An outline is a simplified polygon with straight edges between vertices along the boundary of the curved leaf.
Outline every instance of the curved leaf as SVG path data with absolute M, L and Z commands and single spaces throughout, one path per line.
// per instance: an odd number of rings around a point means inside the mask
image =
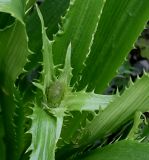
M 121 65 L 124 59 L 132 48 L 135 41 L 143 29 L 146 23 L 149 18 L 149 10 L 148 8 L 149 4 L 149 0 L 142 0 L 138 2 L 138 0 L 123 0 L 119 1 L 115 0 L 106 0 L 106 1 L 98 26 L 94 39 L 90 54 L 86 62 L 86 67 L 84 70 L 82 79 L 80 83 L 79 88 L 84 88 L 84 86 L 88 85 L 88 90 L 92 90 L 95 89 L 95 92 L 102 93 L 106 88 L 109 82 L 113 78 L 116 73 L 117 68 Z
M 15 126 L 14 121 L 14 117 L 16 105 L 14 101 L 14 96 L 13 98 L 14 90 L 14 83 L 16 80 L 18 76 L 22 71 L 26 61 L 27 61 L 27 57 L 30 52 L 29 53 L 28 46 L 27 37 L 24 22 L 23 22 L 25 11 L 25 2 L 27 1 L 13 0 L 15 1 L 8 0 L 6 1 L 0 0 L 0 11 L 4 13 L 1 13 L 1 15 L 6 16 L 5 24 L 4 29 L 0 30 L 0 74 L 1 78 L 0 82 L 0 86 L 1 102 L 0 100 L 2 111 L 2 116 L 4 125 L 5 133 L 6 152 L 10 154 L 5 155 L 7 159 L 18 159 L 18 155 L 22 153 L 22 148 L 17 148 L 22 141 L 22 129 L 18 130 L 13 126 Z M 10 15 L 6 14 L 5 13 L 9 13 L 10 14 L 16 18 L 15 22 Z M 21 126 L 22 124 L 20 120 Z M 11 21 L 11 26 L 10 24 Z M 16 137 L 17 134 L 17 139 Z
M 9 13 L 14 17 L 18 19 L 21 23 L 25 23 L 22 21 L 24 20 L 25 10 L 26 0 L 0 0 L 0 10 L 1 12 L 5 12 Z
M 26 61 L 27 61 L 27 57 L 29 54 L 30 53 L 28 49 L 27 41 L 27 37 L 24 25 L 17 21 L 13 24 L 13 25 L 0 31 L 0 73 L 2 78 L 1 79 L 1 86 L 2 84 L 6 91 L 7 86 L 13 85 L 14 82 L 22 70 Z
M 77 158 L 77 160 L 110 160 L 120 160 L 118 159 L 124 160 L 128 160 L 126 159 L 133 160 L 145 160 L 149 159 L 149 154 L 148 152 L 149 144 L 144 143 L 140 143 L 133 141 L 128 141 L 124 140 L 126 141 L 121 141 L 114 144 L 109 145 L 105 147 L 97 149 L 96 150 L 91 152 L 91 153 L 85 155 L 85 158 L 83 155 L 81 158 Z
M 62 1 L 56 0 L 45 0 L 39 7 L 41 11 L 45 24 L 45 25 L 47 28 L 46 32 L 48 36 L 48 37 L 51 41 L 53 38 L 53 34 L 55 34 L 58 30 L 58 25 L 60 22 L 60 18 L 65 12 L 69 4 L 69 0 L 60 0 Z M 36 64 L 37 60 L 40 61 L 41 61 L 42 58 L 41 57 L 40 51 L 42 47 L 42 40 L 41 42 L 42 37 L 41 32 L 38 31 L 41 30 L 40 19 L 39 21 L 38 15 L 35 8 L 27 18 L 26 22 L 28 37 L 29 35 L 29 48 L 34 52 L 39 54 L 33 55 L 32 60 L 32 62 L 35 61 L 35 62 L 31 64 L 31 67 L 34 67 Z M 38 56 L 38 60 L 37 58 Z
M 118 129 L 118 128 L 133 117 L 136 111 L 139 111 L 144 112 L 149 110 L 149 91 L 148 93 L 149 87 L 149 77 L 147 74 L 140 79 L 135 82 L 135 84 L 131 84 L 131 86 L 127 89 L 125 91 L 122 95 L 114 100 L 103 112 L 93 119 L 93 121 L 89 124 L 88 125 L 84 131 L 89 133 L 90 136 L 88 138 L 85 143 L 93 142 L 94 140 L 99 139 L 103 137 L 108 136 Z
M 71 0 L 70 2 L 70 6 L 66 13 L 65 17 L 62 18 L 62 26 L 57 34 L 54 39 L 55 41 L 52 48 L 53 48 L 53 52 L 54 60 L 55 64 L 64 64 L 65 57 L 67 49 L 67 47 L 71 41 L 72 49 L 72 67 L 74 68 L 73 72 L 74 78 L 73 82 L 74 81 L 79 78 L 79 74 L 83 66 L 83 63 L 90 50 L 90 47 L 92 43 L 94 34 L 101 14 L 102 9 L 104 5 L 105 0 L 86 0 L 85 3 L 81 0 Z

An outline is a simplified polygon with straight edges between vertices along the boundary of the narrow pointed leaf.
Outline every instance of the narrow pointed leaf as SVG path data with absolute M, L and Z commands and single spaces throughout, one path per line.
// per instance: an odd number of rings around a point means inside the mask
M 82 91 L 78 92 L 74 92 L 67 95 L 66 95 L 64 100 L 63 103 L 67 108 L 68 110 L 73 111 L 89 111 L 104 110 L 116 97 L 113 96 L 101 95 L 93 93 L 81 92 Z
M 40 7 L 42 15 L 43 15 L 43 20 L 44 18 L 45 25 L 47 28 L 47 34 L 49 39 L 51 40 L 53 39 L 53 35 L 56 34 L 59 28 L 58 29 L 58 24 L 61 24 L 61 16 L 64 16 L 65 13 L 67 8 L 69 7 L 70 0 L 60 0 L 62 1 L 56 0 L 44 0 Z
M 59 78 L 59 81 L 63 82 L 65 84 L 69 87 L 72 76 L 72 72 L 71 61 L 71 42 L 68 47 L 65 59 L 65 62 L 64 67 L 61 74 Z
M 142 31 L 149 18 L 149 10 L 148 8 L 149 4 L 149 0 L 142 0 L 138 2 L 138 0 L 123 0 L 119 1 L 115 0 L 106 0 L 106 1 L 98 26 L 91 49 L 90 55 L 86 63 L 87 67 L 85 68 L 83 73 L 83 77 L 80 83 L 80 88 L 84 88 L 89 82 L 88 90 L 92 90 L 96 88 L 96 92 L 101 93 L 105 90 L 109 82 L 114 76 L 116 73 L 117 68 L 121 65 L 124 59 L 132 48 L 134 43 L 137 39 L 139 35 Z
M 52 41 L 48 41 L 50 40 L 48 39 L 44 25 L 44 21 L 40 11 L 38 7 L 37 8 L 37 4 L 36 6 L 37 10 L 39 18 L 40 18 L 42 30 L 42 36 L 43 44 L 42 48 L 43 56 L 43 73 L 44 85 L 44 89 L 45 91 L 46 87 L 50 87 L 49 86 L 52 81 L 52 79 L 54 75 L 54 66 L 53 62 L 52 49 Z
M 69 0 L 44 0 L 40 6 L 39 4 L 39 7 L 40 9 L 45 23 L 46 31 L 47 34 L 49 39 L 52 40 L 53 38 L 53 34 L 55 34 L 58 30 L 58 24 L 61 22 L 60 18 L 65 12 L 69 5 Z M 42 60 L 42 56 L 41 52 L 42 46 L 42 36 L 41 32 L 39 32 L 41 29 L 41 23 L 39 17 L 35 8 L 33 8 L 31 13 L 27 16 L 26 23 L 27 32 L 29 37 L 29 47 L 35 54 L 30 57 L 32 58 L 30 58 L 32 62 L 28 67 L 28 70 L 33 68 L 37 66 L 37 62 L 41 62 Z
M 111 134 L 115 131 L 122 125 L 133 117 L 136 111 L 139 111 L 144 112 L 149 110 L 149 91 L 148 93 L 149 87 L 149 77 L 147 74 L 140 79 L 135 82 L 135 84 L 131 84 L 131 86 L 127 89 L 125 91 L 121 96 L 117 98 L 100 114 L 86 127 L 86 131 L 84 132 L 88 132 L 90 136 L 88 138 L 87 143 L 92 142 L 97 139 L 99 139 L 105 136 L 107 136 Z
M 86 57 L 88 55 L 93 38 L 100 16 L 102 9 L 104 5 L 104 0 L 86 0 L 85 3 L 81 0 L 71 0 L 70 3 L 69 9 L 67 11 L 66 15 L 62 19 L 62 26 L 54 39 L 55 41 L 53 45 L 53 50 L 54 60 L 55 64 L 64 64 L 65 57 L 67 49 L 67 47 L 71 41 L 72 49 L 72 67 L 74 68 L 73 73 L 75 77 L 75 79 L 79 79 L 78 75 L 81 70 Z
M 135 140 L 136 139 L 138 134 L 139 134 L 139 127 L 141 124 L 142 122 L 143 124 L 143 119 L 141 119 L 142 113 L 138 111 L 135 113 L 133 125 L 129 133 L 130 134 L 128 134 L 126 139 L 133 140 Z
M 35 106 L 33 109 L 33 114 L 31 115 L 32 123 L 31 129 L 29 131 L 32 135 L 32 141 L 30 146 L 28 150 L 32 150 L 32 152 L 30 156 L 30 160 L 40 159 L 43 160 L 54 160 L 55 155 L 56 139 L 56 119 L 53 117 L 47 114 L 44 110 L 39 107 L 35 105 Z

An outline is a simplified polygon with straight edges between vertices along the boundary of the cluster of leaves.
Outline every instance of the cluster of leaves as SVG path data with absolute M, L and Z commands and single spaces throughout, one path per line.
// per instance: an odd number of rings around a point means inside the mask
M 105 160 L 109 159 L 136 160 L 138 159 L 145 160 L 149 158 L 148 149 L 149 145 L 148 116 L 143 116 L 148 114 L 149 106 L 149 75 L 145 72 L 141 72 L 141 78 L 136 76 L 135 83 L 128 76 L 127 86 L 121 95 L 118 91 L 112 95 L 105 94 L 107 85 L 115 75 L 116 71 L 123 62 L 143 28 L 149 18 L 149 0 L 144 0 L 140 1 L 136 0 L 123 0 L 119 1 L 115 0 L 75 0 L 54 0 L 37 1 L 38 5 L 36 4 L 36 0 L 0 0 L 0 95 L 1 99 L 0 104 L 0 159 L 23 160 L 41 160 L 68 159 L 95 160 L 100 159 Z M 135 44 L 142 50 L 145 47 L 140 47 L 144 44 L 141 40 Z M 148 50 L 141 54 L 146 57 Z

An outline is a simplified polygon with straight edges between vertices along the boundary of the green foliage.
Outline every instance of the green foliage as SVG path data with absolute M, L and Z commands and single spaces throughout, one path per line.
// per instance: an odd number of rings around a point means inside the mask
M 124 140 L 111 145 L 109 145 L 101 149 L 97 149 L 94 151 L 88 154 L 87 154 L 85 158 L 82 157 L 80 160 L 95 160 L 100 159 L 105 160 L 109 160 L 109 156 L 110 158 L 110 160 L 119 160 L 117 159 L 121 158 L 121 160 L 127 160 L 125 159 L 136 160 L 145 160 L 149 158 L 148 149 L 147 151 L 148 145 L 149 144 L 142 144 L 137 142 Z M 76 159 L 79 160 L 79 158 Z
M 24 23 L 23 21 L 25 13 L 25 8 L 26 0 L 20 0 L 22 1 L 18 0 L 0 0 L 0 10 L 1 12 L 5 12 L 9 13 L 14 17 L 17 19 L 22 23 Z
M 25 160 L 83 159 L 85 160 L 96 159 L 124 159 L 128 159 L 135 160 L 148 158 L 148 117 L 145 116 L 149 109 L 149 77 L 148 73 L 143 73 L 142 77 L 138 77 L 135 82 L 129 81 L 128 88 L 125 88 L 122 94 L 118 93 L 111 95 L 104 95 L 103 93 L 107 88 L 108 83 L 112 80 L 116 72 L 125 59 L 142 30 L 149 17 L 149 0 L 144 0 L 140 1 L 134 0 L 123 0 L 119 1 L 115 0 L 86 0 L 85 3 L 81 0 L 46 0 L 36 4 L 36 0 L 0 0 L 0 98 L 0 159 Z M 141 47 L 142 41 L 138 41 Z M 125 69 L 124 73 L 129 73 Z M 130 123 L 134 122 L 132 126 Z
M 28 149 L 28 151 L 31 150 L 32 152 L 30 156 L 30 158 L 31 160 L 40 159 L 45 159 L 54 160 L 55 151 L 56 145 L 56 119 L 53 117 L 49 115 L 42 109 L 38 106 L 35 105 L 33 111 L 33 113 L 30 118 L 32 119 L 32 126 L 28 132 L 32 134 L 32 143 Z

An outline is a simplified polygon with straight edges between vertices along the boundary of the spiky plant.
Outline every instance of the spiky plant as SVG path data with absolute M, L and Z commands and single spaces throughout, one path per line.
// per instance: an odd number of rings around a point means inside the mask
M 104 95 L 104 92 L 112 78 L 116 75 L 116 71 L 130 51 L 149 18 L 149 1 L 147 0 L 83 0 L 50 0 L 40 1 L 40 6 L 34 5 L 36 0 L 0 0 L 0 88 L 0 160 L 52 160 L 56 159 L 105 160 L 127 159 L 134 160 L 147 160 L 149 156 L 148 150 L 149 146 L 148 135 L 149 135 L 147 114 L 149 109 L 149 77 L 147 73 L 140 77 L 134 82 L 130 79 L 129 85 L 121 95 L 118 91 L 115 95 Z

